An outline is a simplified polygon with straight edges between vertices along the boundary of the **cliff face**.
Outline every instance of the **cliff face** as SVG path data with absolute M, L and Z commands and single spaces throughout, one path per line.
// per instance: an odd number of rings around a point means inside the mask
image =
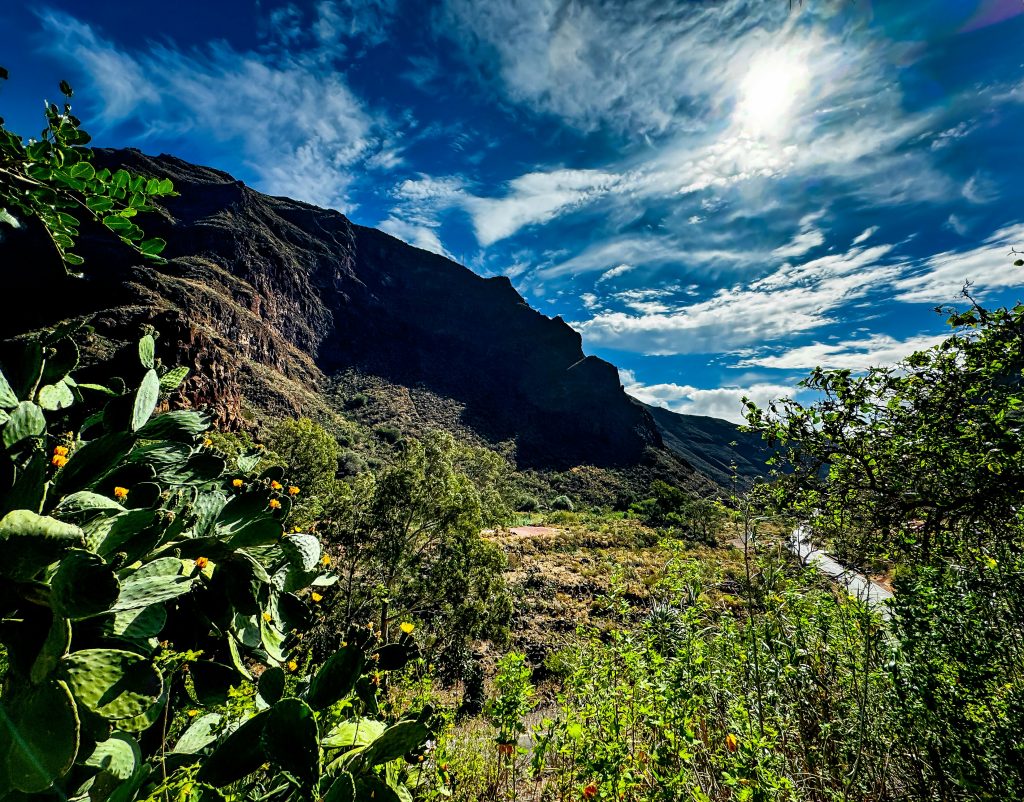
M 550 319 L 530 308 L 504 277 L 486 279 L 441 256 L 413 248 L 382 232 L 354 225 L 340 213 L 258 193 L 223 173 L 166 156 L 152 158 L 135 151 L 98 151 L 97 161 L 145 174 L 172 178 L 181 197 L 167 199 L 165 211 L 141 221 L 148 235 L 167 239 L 166 265 L 145 264 L 118 243 L 84 232 L 82 247 L 91 279 L 64 279 L 58 266 L 41 261 L 37 232 L 15 232 L 0 244 L 0 260 L 7 283 L 7 313 L 0 317 L 0 339 L 79 315 L 92 315 L 95 331 L 87 350 L 108 353 L 150 323 L 160 332 L 165 361 L 188 365 L 194 373 L 177 402 L 184 405 L 213 405 L 225 427 L 240 425 L 244 404 L 277 412 L 300 413 L 317 400 L 328 377 L 353 370 L 403 387 L 424 387 L 457 403 L 463 424 L 491 442 L 513 441 L 521 467 L 632 466 L 649 459 L 649 450 L 663 450 L 663 441 L 651 414 L 624 393 L 614 366 L 583 353 L 579 335 L 559 318 Z

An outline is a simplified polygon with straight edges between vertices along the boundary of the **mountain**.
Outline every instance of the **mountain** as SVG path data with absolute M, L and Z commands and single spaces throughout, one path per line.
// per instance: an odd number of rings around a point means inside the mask
M 694 487 L 722 481 L 728 462 L 737 460 L 756 473 L 753 450 L 728 446 L 738 436 L 732 424 L 646 407 L 625 394 L 613 365 L 583 353 L 580 335 L 559 318 L 549 318 L 530 308 L 506 277 L 483 278 L 447 258 L 412 247 L 380 231 L 356 225 L 338 212 L 254 191 L 227 174 L 167 156 L 149 157 L 136 150 L 96 151 L 98 164 L 171 179 L 181 196 L 167 199 L 163 209 L 141 221 L 148 235 L 167 239 L 166 265 L 145 263 L 122 244 L 83 228 L 82 255 L 87 258 L 88 280 L 63 277 L 60 266 L 39 257 L 48 251 L 36 230 L 13 232 L 0 246 L 9 303 L 0 319 L 0 338 L 7 338 L 69 318 L 89 315 L 94 331 L 83 345 L 92 358 L 115 353 L 149 323 L 159 330 L 164 362 L 190 366 L 192 376 L 175 403 L 216 408 L 221 427 L 249 426 L 254 413 L 336 415 L 367 389 L 380 404 L 361 414 L 385 423 L 390 410 L 413 430 L 439 426 L 456 429 L 487 443 L 505 444 L 520 467 L 561 471 L 579 465 L 650 475 L 663 473 Z

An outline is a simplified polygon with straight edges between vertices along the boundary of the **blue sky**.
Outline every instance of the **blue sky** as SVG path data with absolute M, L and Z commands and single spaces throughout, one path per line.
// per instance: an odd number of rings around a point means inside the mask
M 76 87 L 75 105 L 98 144 L 165 152 L 224 169 L 258 189 L 340 209 L 353 219 L 452 257 L 484 275 L 506 274 L 529 302 L 548 315 L 561 315 L 583 334 L 585 349 L 618 365 L 633 395 L 681 411 L 738 419 L 740 395 L 762 400 L 789 393 L 813 365 L 859 368 L 893 361 L 936 340 L 946 327 L 933 307 L 955 301 L 965 280 L 988 303 L 1014 303 L 1024 280 L 1008 253 L 1024 243 L 1020 138 L 1024 125 L 1023 0 L 806 0 L 790 9 L 786 0 L 341 0 L 318 2 L 275 0 L 182 0 L 131 5 L 103 0 L 6 1 L 0 8 L 0 61 L 12 74 L 0 97 L 0 111 L 13 131 L 32 132 L 41 127 L 40 101 L 65 77 Z

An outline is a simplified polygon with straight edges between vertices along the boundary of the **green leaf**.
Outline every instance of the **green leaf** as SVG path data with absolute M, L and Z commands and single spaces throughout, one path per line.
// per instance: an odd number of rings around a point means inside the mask
M 226 737 L 203 763 L 197 775 L 199 781 L 221 786 L 235 782 L 256 770 L 267 760 L 262 745 L 262 735 L 271 710 L 264 710 L 243 723 L 239 728 Z
M 136 395 L 133 409 L 131 427 L 133 431 L 138 431 L 149 419 L 156 407 L 159 397 L 159 379 L 154 369 L 150 369 L 145 375 Z
M 76 164 L 71 168 L 70 173 L 73 178 L 86 181 L 91 180 L 95 177 L 95 168 L 88 162 L 83 161 Z
M 63 556 L 51 581 L 51 604 L 57 612 L 72 620 L 84 619 L 106 611 L 110 608 L 118 597 L 120 585 L 111 568 L 95 553 L 79 549 L 71 549 Z
M 75 399 L 73 392 L 70 388 L 63 380 L 54 384 L 45 386 L 40 389 L 38 397 L 39 406 L 44 410 L 55 411 L 69 407 L 74 403 Z
M 161 697 L 163 690 L 163 679 L 159 670 L 146 658 L 132 652 L 114 649 L 85 649 L 68 654 L 60 663 L 63 676 L 77 701 L 108 720 L 129 719 L 143 714 Z
M 222 716 L 216 712 L 197 717 L 179 739 L 170 752 L 180 754 L 194 754 L 204 749 L 217 739 Z
M 366 748 L 359 758 L 364 765 L 372 767 L 389 762 L 417 749 L 425 743 L 429 736 L 429 731 L 425 724 L 418 721 L 407 720 L 400 721 L 386 729 L 382 735 Z
M 161 392 L 168 393 L 176 389 L 184 380 L 187 376 L 189 372 L 189 368 L 180 366 L 170 370 L 160 378 L 160 388 Z
M 258 684 L 259 695 L 268 705 L 272 705 L 280 699 L 283 693 L 285 685 L 285 677 L 283 669 L 277 666 L 267 668 L 260 676 Z
M 5 447 L 9 448 L 27 438 L 41 436 L 46 430 L 46 420 L 40 407 L 30 401 L 23 401 L 17 405 L 4 426 L 2 434 L 2 440 Z
M 0 574 L 16 579 L 28 579 L 44 567 L 55 561 L 69 548 L 85 546 L 84 535 L 79 527 L 37 514 L 28 510 L 13 510 L 0 521 Z
M 385 730 L 387 725 L 383 722 L 375 719 L 363 718 L 358 718 L 345 721 L 334 727 L 322 740 L 322 746 L 327 748 L 347 750 L 357 747 L 367 746 L 381 736 Z
M 323 710 L 352 693 L 363 669 L 365 657 L 362 650 L 353 643 L 337 651 L 326 660 L 312 680 L 307 697 L 310 705 L 317 710 Z
M 324 797 L 323 802 L 355 802 L 355 784 L 352 776 L 349 772 L 342 771 L 338 775 Z
M 142 254 L 146 256 L 155 256 L 160 254 L 166 247 L 167 243 L 164 239 L 158 238 L 151 238 L 140 243 L 139 248 Z
M 131 230 L 134 226 L 128 219 L 119 215 L 109 215 L 102 218 L 103 224 L 113 232 L 123 235 Z
M 155 358 L 155 341 L 152 335 L 147 334 L 141 338 L 138 344 L 138 348 L 139 358 L 142 366 L 148 369 L 153 369 L 155 366 L 154 362 Z
M 136 571 L 122 578 L 121 591 L 117 601 L 111 609 L 115 612 L 140 608 L 170 600 L 190 591 L 194 580 L 181 574 L 183 565 L 180 559 L 173 557 L 165 557 L 153 561 L 144 565 Z
M 87 207 L 93 212 L 97 214 L 102 214 L 113 208 L 114 202 L 110 198 L 102 196 L 91 196 L 86 201 Z
M 0 208 L 0 223 L 4 223 L 16 229 L 21 227 L 20 221 L 4 208 Z
M 131 735 L 123 732 L 114 732 L 109 739 L 98 743 L 90 754 L 80 763 L 106 772 L 116 779 L 123 780 L 129 779 L 141 763 L 141 751 L 139 745 Z
M 6 772 L 15 788 L 26 793 L 39 793 L 47 789 L 70 770 L 78 750 L 81 725 L 69 687 L 64 682 L 51 681 L 37 686 L 22 686 L 18 692 L 6 692 L 0 700 L 0 744 L 6 754 Z
M 276 703 L 270 710 L 262 734 L 261 741 L 265 754 L 280 767 L 297 778 L 307 787 L 312 787 L 320 777 L 319 731 L 314 713 L 306 703 L 296 698 L 285 698 Z
M 0 372 L 0 408 L 9 409 L 16 407 L 19 402 L 17 397 L 1 371 Z

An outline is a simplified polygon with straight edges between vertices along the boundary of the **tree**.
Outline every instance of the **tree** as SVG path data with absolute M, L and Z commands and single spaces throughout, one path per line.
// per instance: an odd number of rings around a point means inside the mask
M 1024 647 L 1020 635 L 1024 626 L 1024 517 L 1020 504 L 1024 483 L 1024 306 L 987 310 L 972 301 L 969 310 L 949 313 L 953 336 L 891 368 L 875 368 L 858 377 L 847 370 L 815 370 L 802 385 L 820 395 L 810 406 L 786 399 L 763 410 L 746 401 L 748 425 L 778 447 L 782 471 L 759 494 L 770 508 L 812 521 L 815 532 L 848 560 L 893 565 L 896 595 L 892 608 L 898 658 L 890 667 L 896 697 L 887 701 L 903 713 L 907 739 L 917 739 L 921 749 L 918 795 L 958 799 L 984 788 L 987 799 L 1018 798 L 1024 786 L 1024 749 L 1018 735 L 1024 725 Z
M 28 140 L 6 129 L 0 116 L 0 223 L 17 228 L 25 221 L 38 221 L 47 233 L 65 268 L 82 266 L 84 259 L 73 252 L 82 215 L 103 225 L 123 242 L 145 257 L 157 260 L 167 244 L 160 238 L 145 239 L 143 230 L 132 221 L 137 214 L 153 210 L 149 199 L 175 195 L 171 179 L 134 175 L 125 170 L 96 169 L 92 163 L 94 153 L 86 146 L 91 139 L 72 112 L 70 104 L 65 102 L 62 108 L 51 102 L 45 105 L 46 126 L 38 140 Z M 71 99 L 74 90 L 63 80 L 59 89 L 67 101 Z M 8 72 L 0 66 L 0 80 L 7 80 Z

